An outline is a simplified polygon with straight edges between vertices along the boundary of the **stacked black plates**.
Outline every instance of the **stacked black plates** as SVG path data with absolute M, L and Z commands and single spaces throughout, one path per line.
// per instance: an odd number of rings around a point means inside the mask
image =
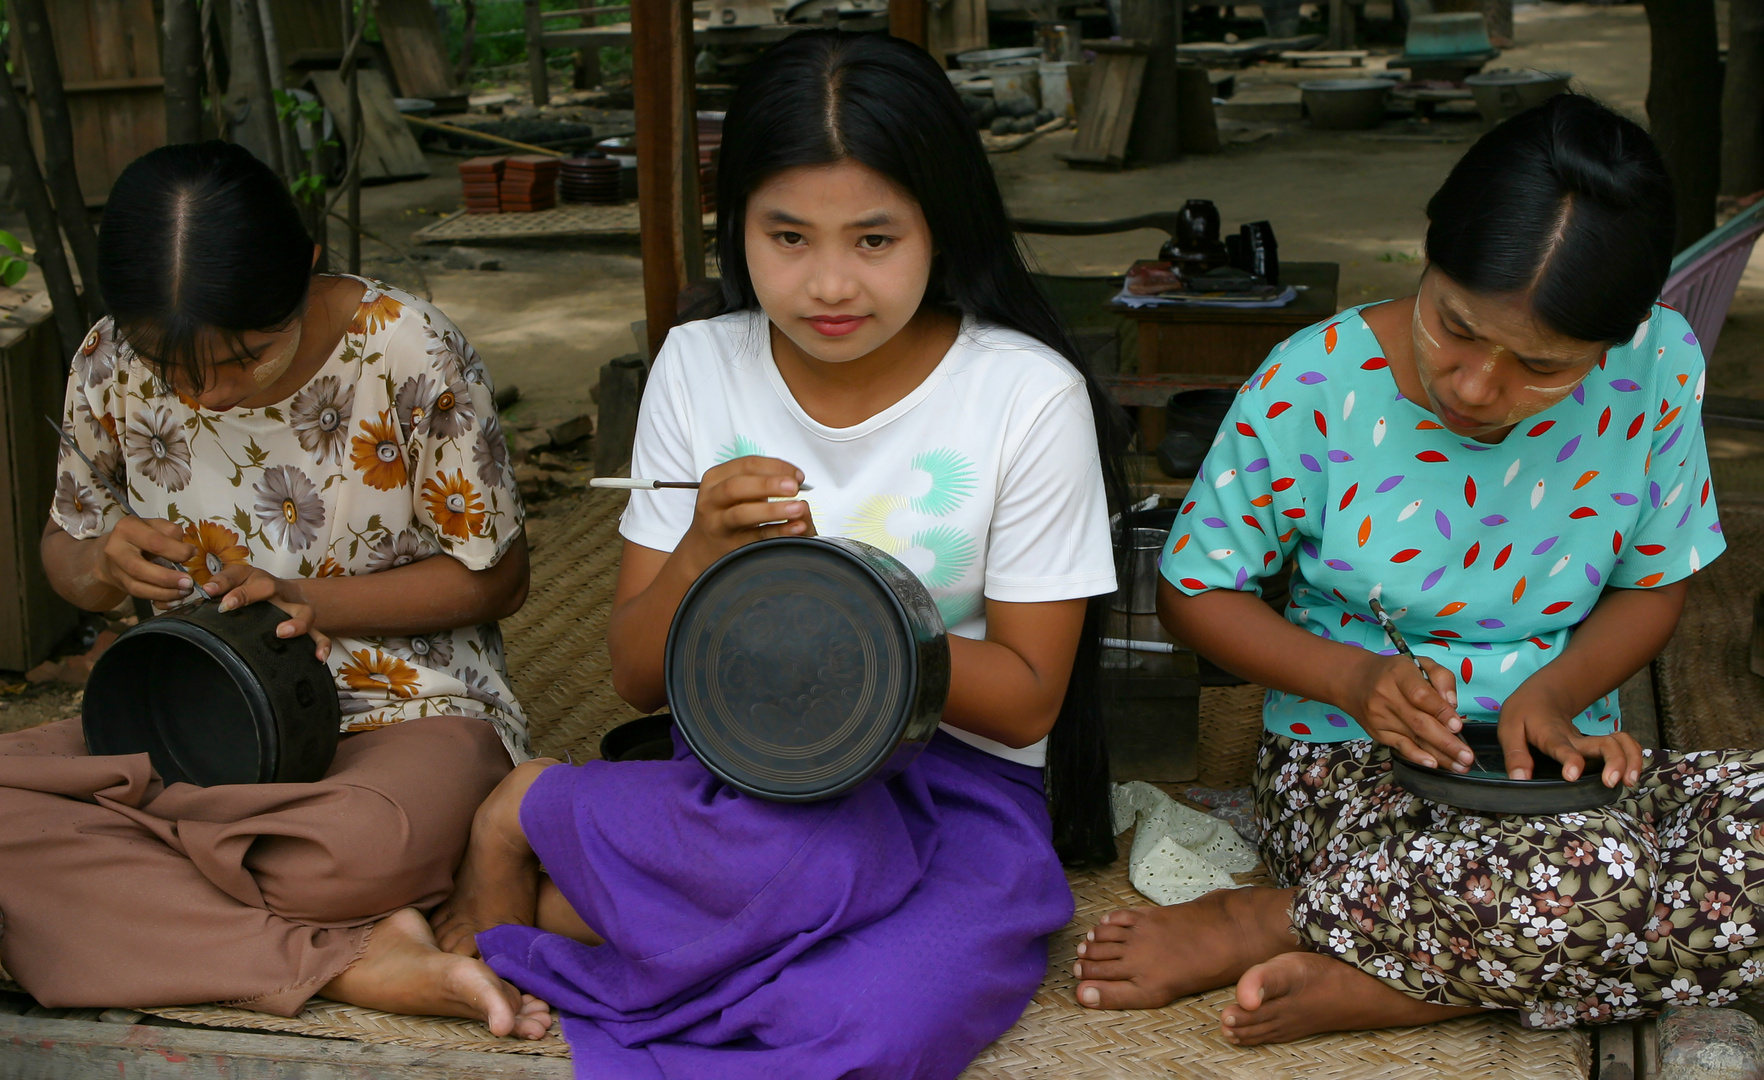
M 622 201 L 620 189 L 620 167 L 618 162 L 598 154 L 566 159 L 561 163 L 560 196 L 565 203 L 616 204 Z

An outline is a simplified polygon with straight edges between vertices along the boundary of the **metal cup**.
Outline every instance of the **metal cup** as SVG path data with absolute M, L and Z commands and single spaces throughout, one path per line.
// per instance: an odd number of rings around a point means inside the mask
M 1131 614 L 1155 614 L 1160 555 L 1169 535 L 1166 531 L 1153 528 L 1133 528 L 1130 532 L 1130 540 L 1119 575 L 1120 582 L 1111 604 L 1114 610 Z

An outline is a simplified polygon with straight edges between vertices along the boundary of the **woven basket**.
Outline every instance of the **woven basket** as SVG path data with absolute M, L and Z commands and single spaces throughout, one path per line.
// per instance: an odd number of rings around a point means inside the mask
M 1242 787 L 1250 784 L 1258 744 L 1263 727 L 1263 706 L 1266 690 L 1254 683 L 1229 687 L 1202 687 L 1200 700 L 1197 763 L 1200 784 L 1207 787 L 1226 789 Z
M 1654 663 L 1655 690 L 1664 746 L 1684 750 L 1764 747 L 1764 678 L 1752 673 L 1749 666 L 1754 602 L 1764 587 L 1764 503 L 1723 503 L 1720 520 L 1729 549 L 1691 579 L 1685 606 L 1674 636 Z

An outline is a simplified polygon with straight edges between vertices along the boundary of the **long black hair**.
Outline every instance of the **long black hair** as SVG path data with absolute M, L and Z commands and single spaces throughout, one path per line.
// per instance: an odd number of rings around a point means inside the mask
M 1426 254 L 1430 263 L 1475 293 L 1530 293 L 1532 309 L 1544 325 L 1568 337 L 1591 342 L 1626 341 L 1648 316 L 1669 272 L 1676 226 L 1673 186 L 1654 141 L 1639 125 L 1587 97 L 1564 93 L 1501 123 L 1470 148 L 1429 203 Z
M 220 344 L 236 348 L 238 336 L 247 331 L 277 331 L 287 326 L 303 309 L 313 271 L 313 243 L 288 192 L 273 172 L 242 146 L 216 140 L 201 143 L 169 145 L 148 152 L 130 164 L 117 179 L 108 198 L 99 235 L 98 284 L 121 337 L 164 378 L 176 370 L 188 386 L 203 387 L 207 381 L 207 359 L 203 354 L 205 332 L 220 335 Z
M 1102 391 L 1056 310 L 1036 285 L 1026 265 L 976 129 L 943 71 L 922 49 L 883 35 L 814 30 L 797 33 L 764 55 L 736 90 L 726 115 L 717 182 L 718 252 L 725 310 L 751 310 L 759 307 L 745 259 L 745 211 L 749 195 L 766 179 L 790 168 L 853 160 L 881 173 L 918 200 L 937 249 L 924 302 L 949 306 L 979 320 L 1023 332 L 1060 353 L 1084 379 L 1090 398 L 1110 501 L 1119 509 L 1127 505 L 1121 413 Z M 1047 786 L 1056 849 L 1067 863 L 1111 862 L 1116 852 L 1108 801 L 1108 762 L 1102 734 L 1100 645 L 1107 613 L 1107 597 L 1092 597 L 1062 710 L 1050 736 Z

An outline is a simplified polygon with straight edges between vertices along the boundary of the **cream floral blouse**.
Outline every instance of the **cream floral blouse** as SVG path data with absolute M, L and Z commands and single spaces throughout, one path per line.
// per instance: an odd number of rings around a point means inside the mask
M 443 552 L 475 571 L 492 567 L 522 529 L 524 514 L 484 364 L 456 327 L 434 306 L 385 284 L 363 280 L 365 296 L 337 349 L 302 390 L 278 405 L 214 413 L 169 390 L 104 319 L 93 328 L 72 363 L 63 421 L 95 465 L 126 491 L 137 513 L 179 523 L 198 552 L 186 566 L 199 585 L 228 563 L 247 562 L 279 578 L 341 576 L 381 572 Z M 418 636 L 335 639 L 329 662 L 339 691 L 345 732 L 363 731 L 427 715 L 471 714 L 491 721 L 516 762 L 531 758 L 524 714 L 509 687 L 502 637 L 495 622 Z M 81 540 L 105 534 L 124 514 L 79 457 L 63 448 L 52 516 L 67 533 Z

